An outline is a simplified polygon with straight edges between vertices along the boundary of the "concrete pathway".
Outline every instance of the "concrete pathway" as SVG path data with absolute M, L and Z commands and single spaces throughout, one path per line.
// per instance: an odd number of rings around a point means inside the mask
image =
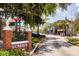
M 71 45 L 73 44 L 67 43 L 64 39 L 64 37 L 52 35 L 46 35 L 46 37 L 43 42 L 41 42 L 39 46 L 33 55 L 34 56 L 79 56 L 79 47 L 77 46 Z

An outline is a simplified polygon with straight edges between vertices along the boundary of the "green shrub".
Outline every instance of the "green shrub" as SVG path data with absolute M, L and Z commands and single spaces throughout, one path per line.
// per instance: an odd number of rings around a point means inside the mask
M 17 56 L 15 55 L 20 56 L 24 55 L 22 50 L 20 49 L 11 49 L 13 50 L 8 50 L 10 54 L 10 55 L 14 55 Z
M 11 41 L 24 41 L 25 39 L 25 35 L 21 33 L 21 34 L 18 35 L 16 34 L 13 35 L 13 40 Z
M 36 39 L 35 37 L 31 40 L 36 43 L 39 41 L 37 37 Z
M 8 51 L 0 51 L 0 56 L 9 56 L 10 55 Z
M 32 37 L 32 45 L 33 49 L 35 46 L 39 41 L 39 39 L 35 37 Z
M 26 51 L 21 49 L 22 48 L 17 48 L 19 49 L 1 49 L 0 52 L 0 56 L 24 56 L 27 55 L 25 56 L 29 55 L 27 51 L 26 53 Z

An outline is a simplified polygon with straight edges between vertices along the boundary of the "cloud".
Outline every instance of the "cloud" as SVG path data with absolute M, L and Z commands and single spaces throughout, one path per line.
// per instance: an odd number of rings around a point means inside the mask
M 63 16 L 67 15 L 65 14 L 67 13 L 63 13 Z
M 79 8 L 78 7 L 77 12 L 79 12 Z
M 77 4 L 75 5 L 79 7 L 79 3 L 75 3 Z
M 78 13 L 79 11 L 79 3 L 76 3 L 77 11 Z

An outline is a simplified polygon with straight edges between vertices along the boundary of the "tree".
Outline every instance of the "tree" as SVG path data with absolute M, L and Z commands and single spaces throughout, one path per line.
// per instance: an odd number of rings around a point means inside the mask
M 66 17 L 65 20 L 59 20 L 56 22 L 51 24 L 51 26 L 57 27 L 61 29 L 64 29 L 65 31 L 65 35 L 69 34 L 67 33 L 68 31 L 68 29 L 71 23 L 71 21 L 69 21 Z
M 65 28 L 68 24 L 69 26 L 70 21 L 66 20 L 59 20 L 51 25 L 55 26 L 59 26 L 63 28 Z
M 76 18 L 73 22 L 74 31 L 75 33 L 79 33 L 79 12 L 76 13 Z
M 56 11 L 57 7 L 61 7 L 62 9 L 66 10 L 68 5 L 69 5 L 71 4 L 63 3 L 29 3 L 31 4 L 23 3 L 25 4 L 20 3 L 16 4 L 18 3 L 9 3 L 7 4 L 0 4 L 1 9 L 2 8 L 7 12 L 9 12 L 13 14 L 18 14 L 16 13 L 22 14 L 26 14 L 24 15 L 28 14 L 33 15 L 37 15 L 42 16 L 42 14 L 48 15 L 51 14 L 49 15 L 54 15 L 55 13 L 55 9 Z
M 50 15 L 54 15 L 57 8 L 59 7 L 65 10 L 66 10 L 68 5 L 71 5 L 69 4 L 65 3 L 67 4 L 63 3 L 33 3 L 29 4 L 23 3 L 25 4 L 20 3 L 16 4 L 17 3 L 13 4 L 15 3 L 10 3 L 6 4 L 0 4 L 0 7 L 4 9 L 6 13 L 7 12 L 11 14 L 13 15 L 11 16 L 15 15 L 19 16 L 17 15 L 21 14 L 21 17 L 26 21 L 24 22 L 32 23 L 34 20 L 33 16 L 34 17 L 35 16 L 39 16 L 41 18 L 42 15 L 46 15 L 44 16 Z M 34 23 L 36 23 L 37 19 L 36 19 Z M 26 16 L 26 18 L 23 17 Z M 31 21 L 30 19 L 31 17 Z M 22 17 L 22 15 L 23 15 L 23 16 Z M 27 16 L 28 16 L 28 17 L 27 18 Z M 38 20 L 39 20 L 39 19 L 38 18 Z M 34 26 L 35 26 L 35 25 L 34 24 Z
M 76 19 L 73 24 L 75 29 L 75 32 L 78 33 L 79 33 L 79 19 Z

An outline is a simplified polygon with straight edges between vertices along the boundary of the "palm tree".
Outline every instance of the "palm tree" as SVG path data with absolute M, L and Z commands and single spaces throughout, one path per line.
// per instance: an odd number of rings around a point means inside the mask
M 63 20 L 59 20 L 56 22 L 52 24 L 52 25 L 60 28 L 64 30 L 65 31 L 65 35 L 67 35 L 67 31 L 69 27 L 70 21 L 67 19 Z

